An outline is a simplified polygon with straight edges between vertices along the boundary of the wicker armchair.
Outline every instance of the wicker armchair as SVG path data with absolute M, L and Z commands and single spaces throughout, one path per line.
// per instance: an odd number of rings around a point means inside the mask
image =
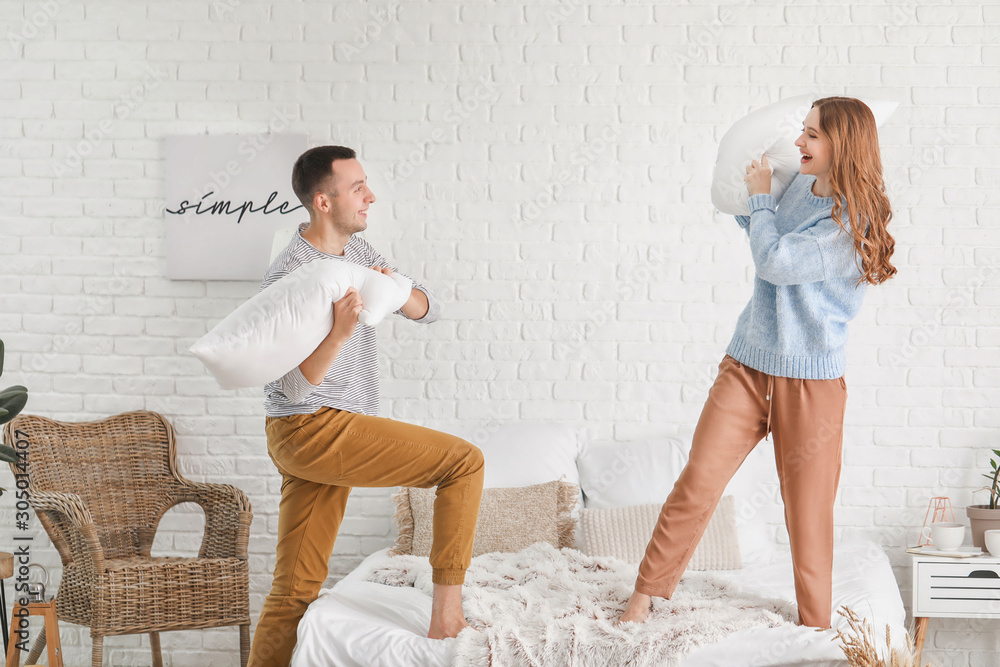
M 154 667 L 162 666 L 158 632 L 239 625 L 241 664 L 246 666 L 249 652 L 249 594 L 247 548 L 252 511 L 245 493 L 230 485 L 192 483 L 177 473 L 175 440 L 172 426 L 159 414 L 139 410 L 95 422 L 66 423 L 24 414 L 4 426 L 4 441 L 26 453 L 31 504 L 60 555 L 64 569 L 56 600 L 59 619 L 91 627 L 93 667 L 102 666 L 104 637 L 113 635 L 150 633 Z M 158 522 L 167 510 L 181 502 L 196 502 L 206 511 L 205 535 L 197 558 L 151 557 L 150 552 Z M 28 659 L 31 664 L 44 646 L 44 636 L 39 637 Z

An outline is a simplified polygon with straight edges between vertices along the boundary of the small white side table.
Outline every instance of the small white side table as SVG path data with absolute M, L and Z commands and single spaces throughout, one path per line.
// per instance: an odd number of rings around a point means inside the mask
M 916 664 L 921 664 L 921 655 L 928 622 L 930 617 L 1000 619 L 1000 558 L 994 558 L 984 551 L 985 555 L 962 559 L 945 557 L 912 554 L 912 613 L 916 628 L 915 636 Z

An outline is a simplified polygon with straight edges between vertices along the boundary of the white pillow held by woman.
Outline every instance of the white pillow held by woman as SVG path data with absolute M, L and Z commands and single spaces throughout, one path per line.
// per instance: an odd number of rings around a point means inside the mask
M 798 173 L 801 155 L 795 141 L 801 133 L 803 121 L 814 101 L 823 95 L 803 95 L 786 99 L 754 111 L 735 123 L 721 139 L 713 177 L 711 195 L 713 204 L 722 213 L 732 215 L 749 215 L 747 204 L 749 194 L 744 179 L 748 164 L 766 154 L 772 170 L 771 194 L 778 200 Z M 881 126 L 899 105 L 894 101 L 859 98 L 872 110 L 877 126 Z

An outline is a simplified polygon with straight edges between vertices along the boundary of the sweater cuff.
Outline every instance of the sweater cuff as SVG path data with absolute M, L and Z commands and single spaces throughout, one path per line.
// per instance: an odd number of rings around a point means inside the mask
M 747 203 L 751 214 L 760 210 L 769 210 L 773 212 L 776 210 L 777 203 L 775 198 L 770 193 L 763 193 L 759 194 L 755 194 L 750 196 Z

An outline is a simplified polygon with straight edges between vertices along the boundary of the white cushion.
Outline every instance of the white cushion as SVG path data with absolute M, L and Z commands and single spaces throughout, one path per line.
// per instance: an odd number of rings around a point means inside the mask
M 471 434 L 468 439 L 482 450 L 485 463 L 484 487 L 521 487 L 544 483 L 554 480 L 561 480 L 575 484 L 580 483 L 577 461 L 580 451 L 580 442 L 574 429 L 566 425 L 543 422 L 519 422 L 501 425 L 497 428 Z
M 337 259 L 320 259 L 305 264 L 272 284 L 240 306 L 194 345 L 190 351 L 203 362 L 224 389 L 264 385 L 285 375 L 311 354 L 330 331 L 333 323 L 332 305 L 352 286 L 358 290 L 364 306 L 358 318 L 362 326 L 375 326 L 388 314 L 398 310 L 410 296 L 413 281 L 399 273 L 388 276 L 374 270 Z
M 611 556 L 632 563 L 638 563 L 643 557 L 661 510 L 661 502 L 623 507 L 597 509 L 583 508 L 580 520 L 581 550 L 589 556 Z M 688 570 L 726 570 L 743 568 L 734 515 L 734 504 L 732 496 L 723 496 L 687 566 Z
M 749 215 L 747 204 L 749 194 L 744 179 L 747 167 L 754 159 L 759 160 L 765 153 L 772 170 L 771 194 L 778 200 L 799 171 L 801 154 L 794 143 L 801 133 L 803 122 L 814 101 L 823 95 L 804 95 L 787 99 L 757 110 L 738 121 L 728 130 L 721 140 L 714 172 L 711 193 L 713 205 L 722 213 L 734 215 Z M 877 125 L 881 126 L 899 105 L 894 101 L 860 98 L 872 111 Z
M 645 441 L 591 445 L 582 454 L 579 461 L 581 489 L 585 497 L 585 505 L 589 508 L 608 508 L 653 503 L 663 503 L 687 461 L 686 451 L 677 440 L 664 438 Z
M 647 504 L 662 506 L 687 462 L 690 440 L 682 445 L 677 439 L 665 439 L 595 445 L 585 449 L 579 460 L 581 488 L 585 497 L 585 507 L 593 509 L 623 507 Z M 727 486 L 724 494 L 733 496 L 734 514 L 742 560 L 757 559 L 774 549 L 773 528 L 768 524 L 767 515 L 776 503 L 781 507 L 772 447 L 769 442 L 761 442 L 749 455 Z

